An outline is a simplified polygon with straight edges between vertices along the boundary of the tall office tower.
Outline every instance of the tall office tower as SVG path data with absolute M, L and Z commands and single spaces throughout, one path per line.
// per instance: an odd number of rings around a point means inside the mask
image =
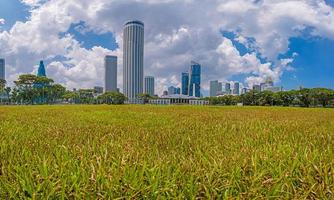
M 181 94 L 181 89 L 182 88 L 178 87 L 176 89 L 176 94 L 180 94 L 179 95 Z
M 260 85 L 253 85 L 253 90 L 256 91 L 260 92 L 261 90 L 261 89 Z
M 226 83 L 225 86 L 225 90 L 226 94 L 231 94 L 231 84 L 230 83 Z
M 224 83 L 220 82 L 218 84 L 218 93 L 222 93 L 223 88 L 223 84 Z
M 145 80 L 144 83 L 144 93 L 151 95 L 149 96 L 154 96 L 155 94 L 155 81 L 153 76 L 146 76 L 144 80 Z
M 106 55 L 104 59 L 105 79 L 105 92 L 117 92 L 117 57 L 115 56 Z
M 183 73 L 182 74 L 181 83 L 182 87 L 181 85 L 181 91 L 182 95 L 189 95 L 189 73 L 185 72 Z
M 95 86 L 94 89 L 94 94 L 103 94 L 103 92 L 104 88 L 99 86 Z
M 237 82 L 235 82 L 234 85 L 233 94 L 238 95 L 240 94 L 240 84 Z
M 193 61 L 192 60 L 189 74 L 189 96 L 201 97 L 201 65 Z
M 37 75 L 39 77 L 46 77 L 46 72 L 45 67 L 43 61 L 40 61 L 40 62 Z
M 171 87 L 168 87 L 168 95 L 173 95 L 178 94 L 179 88 L 173 86 L 169 86 Z
M 273 87 L 274 85 L 273 79 L 271 77 L 267 77 L 265 83 L 267 87 Z
M 136 100 L 138 94 L 143 93 L 144 75 L 143 63 L 144 63 L 143 56 L 144 58 L 144 23 L 139 21 L 129 21 L 124 25 L 123 40 L 123 79 L 124 95 L 130 100 Z
M 242 94 L 244 94 L 248 93 L 249 89 L 248 91 L 248 88 L 243 88 L 242 90 Z
M 260 90 L 261 92 L 265 90 L 266 87 L 266 83 L 260 83 Z
M 219 84 L 218 80 L 214 80 L 216 81 L 210 81 L 210 97 L 214 97 L 218 95 L 217 94 L 219 91 Z
M 5 59 L 0 59 L 0 79 L 5 80 Z

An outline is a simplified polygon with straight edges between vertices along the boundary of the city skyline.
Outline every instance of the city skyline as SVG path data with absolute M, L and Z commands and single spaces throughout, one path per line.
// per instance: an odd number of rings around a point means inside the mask
M 334 87 L 334 80 L 330 77 L 333 72 L 333 59 L 330 54 L 333 50 L 333 31 L 327 28 L 332 20 L 333 6 L 330 1 L 320 1 L 316 3 L 302 1 L 268 2 L 230 1 L 214 2 L 210 5 L 206 5 L 205 1 L 196 4 L 192 2 L 178 1 L 170 1 L 163 4 L 158 2 L 152 4 L 145 2 L 118 1 L 111 4 L 98 0 L 86 5 L 90 7 L 97 3 L 102 6 L 94 11 L 96 15 L 81 14 L 77 15 L 73 11 L 64 9 L 71 5 L 66 2 L 60 12 L 54 12 L 57 0 L 53 2 L 39 1 L 11 1 L 5 0 L 0 2 L 0 46 L 0 58 L 6 59 L 6 78 L 10 84 L 20 73 L 36 73 L 38 61 L 43 59 L 47 66 L 47 74 L 58 82 L 69 88 L 91 88 L 97 85 L 104 85 L 101 76 L 104 70 L 102 57 L 106 55 L 114 55 L 119 58 L 118 69 L 118 87 L 123 88 L 122 78 L 123 25 L 125 21 L 133 19 L 141 20 L 147 24 L 147 36 L 145 40 L 145 72 L 155 77 L 157 86 L 156 93 L 160 94 L 171 85 L 181 87 L 181 79 L 179 74 L 188 64 L 192 60 L 199 62 L 203 68 L 202 87 L 204 96 L 209 96 L 209 82 L 213 80 L 237 82 L 245 86 L 251 83 L 260 84 L 268 76 L 273 77 L 275 84 L 284 86 L 286 90 L 302 87 Z M 194 9 L 205 7 L 211 17 L 194 15 L 191 20 L 183 15 L 178 16 L 162 15 L 159 11 L 163 10 L 167 13 L 187 11 L 187 7 Z M 303 21 L 283 10 L 274 10 L 285 6 L 298 6 L 302 8 L 299 13 L 309 17 Z M 113 14 L 126 8 L 132 8 L 137 12 L 125 12 L 122 16 Z M 263 15 L 267 16 L 264 24 L 259 24 Z M 84 6 L 81 2 L 75 2 L 79 9 Z M 62 20 L 69 16 L 63 24 L 57 22 Z M 289 18 L 288 22 L 280 19 L 285 17 Z M 234 23 L 236 19 L 240 19 L 242 23 Z M 245 6 L 240 10 L 236 9 L 241 5 Z M 37 39 L 35 35 L 43 36 Z M 253 25 L 249 27 L 242 24 Z M 145 12 L 152 9 L 151 13 Z

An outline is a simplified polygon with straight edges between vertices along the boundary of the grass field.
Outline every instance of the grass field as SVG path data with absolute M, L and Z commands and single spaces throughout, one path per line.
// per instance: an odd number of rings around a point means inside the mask
M 0 199 L 20 199 L 24 198 L 41 199 L 100 199 L 104 198 L 135 199 L 163 199 L 167 198 L 190 199 L 216 199 L 231 198 L 250 199 L 254 198 L 309 199 L 334 199 L 334 109 L 271 108 L 261 107 L 205 107 L 171 106 L 166 107 L 154 106 L 37 106 L 33 107 L 0 107 Z

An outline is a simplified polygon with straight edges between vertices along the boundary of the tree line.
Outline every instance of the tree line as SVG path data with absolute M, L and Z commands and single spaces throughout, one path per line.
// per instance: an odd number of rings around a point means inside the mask
M 18 80 L 14 81 L 15 87 L 13 88 L 6 86 L 8 85 L 6 81 L 0 78 L 0 94 L 1 104 L 28 105 L 58 104 L 60 103 L 77 104 L 123 104 L 127 99 L 123 94 L 116 92 L 107 92 L 100 95 L 96 95 L 96 91 L 93 89 L 81 89 L 77 91 L 68 91 L 65 87 L 60 84 L 56 84 L 52 79 L 45 77 L 39 77 L 35 75 L 29 74 L 24 74 L 19 76 Z
M 77 91 L 68 91 L 65 87 L 60 84 L 55 83 L 52 79 L 45 77 L 40 77 L 30 74 L 24 74 L 19 76 L 18 80 L 14 81 L 15 86 L 14 88 L 8 87 L 5 80 L 0 79 L 0 96 L 1 104 L 28 105 L 53 104 L 65 103 L 72 104 L 123 104 L 127 99 L 122 93 L 114 92 L 105 92 L 107 93 L 97 95 L 97 92 L 92 89 L 81 89 Z M 234 105 L 241 104 L 249 106 L 289 106 L 312 107 L 334 107 L 334 90 L 323 88 L 315 88 L 311 89 L 305 88 L 300 90 L 284 91 L 274 93 L 270 91 L 266 91 L 260 92 L 256 90 L 252 90 L 239 96 L 227 95 L 219 97 L 208 97 L 204 99 L 209 101 L 211 105 Z M 149 99 L 156 98 L 146 94 L 141 94 L 137 97 L 143 101 L 143 103 L 148 103 Z
M 307 88 L 304 88 L 299 90 L 283 91 L 275 93 L 270 91 L 265 91 L 261 92 L 254 90 L 248 92 L 239 96 L 226 95 L 219 97 L 209 97 L 204 99 L 209 101 L 211 105 L 234 105 L 241 104 L 249 106 L 289 106 L 312 107 L 334 107 L 334 90 L 325 88 L 315 88 L 311 89 Z

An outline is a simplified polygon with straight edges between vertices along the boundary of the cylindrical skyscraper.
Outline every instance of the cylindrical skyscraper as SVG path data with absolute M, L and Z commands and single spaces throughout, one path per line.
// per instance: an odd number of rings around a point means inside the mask
M 139 21 L 129 21 L 124 25 L 123 40 L 123 78 L 124 96 L 128 97 L 129 101 L 136 100 L 138 94 L 143 93 L 144 73 L 143 65 L 144 63 L 143 56 L 144 58 L 144 23 Z
M 115 56 L 111 56 L 107 55 L 104 60 L 105 74 L 105 92 L 117 92 L 117 57 Z

